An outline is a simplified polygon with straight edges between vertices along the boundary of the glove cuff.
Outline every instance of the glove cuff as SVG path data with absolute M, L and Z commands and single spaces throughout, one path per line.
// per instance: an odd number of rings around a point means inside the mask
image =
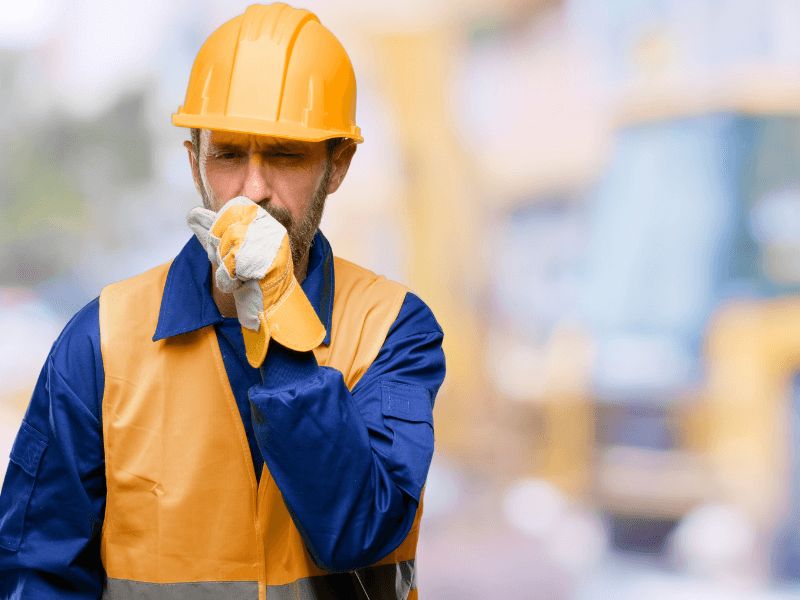
M 282 345 L 292 350 L 304 352 L 315 349 L 325 338 L 326 330 L 304 292 L 292 273 L 289 285 L 283 295 L 265 311 L 259 315 L 259 331 L 242 328 L 248 362 L 254 367 L 260 367 L 266 355 L 270 339 L 273 338 Z

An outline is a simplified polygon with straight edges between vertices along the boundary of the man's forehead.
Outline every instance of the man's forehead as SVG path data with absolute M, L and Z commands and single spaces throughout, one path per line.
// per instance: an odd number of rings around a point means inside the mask
M 300 147 L 314 143 L 275 137 L 224 131 L 216 130 L 209 130 L 208 135 L 208 140 L 209 146 L 218 147 L 220 146 L 250 148 L 252 145 L 258 148 L 273 147 Z

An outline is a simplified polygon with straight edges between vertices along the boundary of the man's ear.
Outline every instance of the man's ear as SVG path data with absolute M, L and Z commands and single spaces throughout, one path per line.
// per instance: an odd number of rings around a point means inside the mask
M 331 158 L 331 162 L 332 166 L 330 179 L 327 188 L 327 193 L 332 194 L 339 188 L 349 168 L 352 159 L 356 150 L 356 145 L 352 140 L 346 139 L 334 148 Z
M 195 151 L 193 143 L 189 140 L 185 140 L 183 144 L 187 151 L 194 183 L 200 197 L 203 198 L 202 186 L 201 181 L 198 161 L 197 157 L 198 155 Z

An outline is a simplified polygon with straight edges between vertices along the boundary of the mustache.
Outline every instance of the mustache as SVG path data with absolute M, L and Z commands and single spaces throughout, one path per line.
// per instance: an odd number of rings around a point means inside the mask
M 285 227 L 287 231 L 291 230 L 294 223 L 290 212 L 285 208 L 276 206 L 268 202 L 263 202 L 258 204 L 269 214 Z

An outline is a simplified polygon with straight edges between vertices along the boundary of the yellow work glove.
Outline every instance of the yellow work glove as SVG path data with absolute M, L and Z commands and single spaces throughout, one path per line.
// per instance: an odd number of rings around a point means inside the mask
M 186 221 L 206 250 L 212 263 L 217 266 L 215 282 L 220 291 L 233 294 L 244 339 L 248 362 L 255 368 L 263 363 L 271 337 L 287 348 L 299 351 L 313 350 L 325 338 L 325 329 L 295 277 L 287 230 L 258 204 L 245 197 L 237 197 L 227 202 L 217 213 L 201 207 L 192 208 Z

